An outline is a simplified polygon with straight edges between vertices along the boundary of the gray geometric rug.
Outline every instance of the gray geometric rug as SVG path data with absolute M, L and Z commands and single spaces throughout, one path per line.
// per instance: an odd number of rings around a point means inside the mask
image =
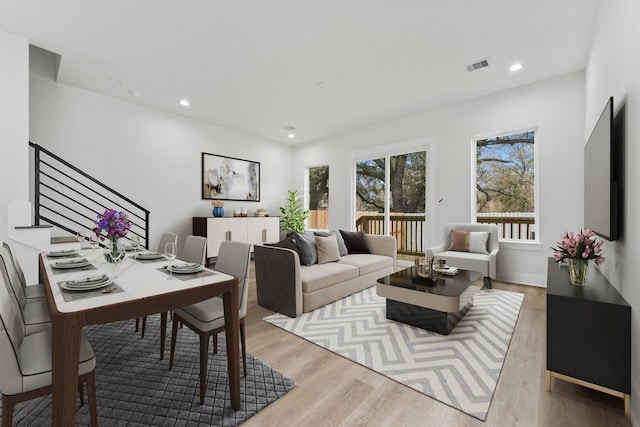
M 237 426 L 295 387 L 294 382 L 247 353 L 247 377 L 242 376 L 242 364 L 240 365 L 241 381 L 241 409 L 235 412 L 231 407 L 228 391 L 226 348 L 223 334 L 218 337 L 218 353 L 214 355 L 212 343 L 210 349 L 207 388 L 204 406 L 199 404 L 199 340 L 197 334 L 185 327 L 178 331 L 174 367 L 169 371 L 170 321 L 167 330 L 165 360 L 159 360 L 159 315 L 148 316 L 144 340 L 135 331 L 134 321 L 130 321 L 90 326 L 84 329 L 96 355 L 96 385 L 98 421 L 101 426 Z M 14 425 L 20 426 L 51 425 L 51 397 L 47 396 L 16 405 L 14 412 Z M 77 425 L 90 426 L 88 403 L 78 409 Z
M 497 290 L 489 292 L 481 291 L 475 295 L 474 304 L 450 334 L 446 336 L 390 320 L 385 317 L 385 299 L 376 295 L 375 286 L 293 319 L 280 314 L 269 315 L 264 320 L 371 369 L 483 421 L 485 421 L 520 310 L 524 294 Z

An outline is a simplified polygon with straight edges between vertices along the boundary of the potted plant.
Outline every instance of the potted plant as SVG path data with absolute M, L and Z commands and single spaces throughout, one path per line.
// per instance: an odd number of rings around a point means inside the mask
M 309 215 L 309 211 L 303 207 L 298 194 L 297 195 L 297 190 L 288 190 L 287 205 L 280 207 L 280 230 L 282 231 L 303 233 L 305 228 L 305 221 Z

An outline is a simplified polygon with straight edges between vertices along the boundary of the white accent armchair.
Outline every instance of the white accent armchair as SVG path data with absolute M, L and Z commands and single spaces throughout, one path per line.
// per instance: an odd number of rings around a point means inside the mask
M 450 223 L 445 226 L 443 240 L 441 244 L 427 249 L 427 257 L 442 257 L 446 259 L 447 265 L 462 269 L 480 272 L 484 278 L 484 285 L 487 289 L 491 289 L 491 279 L 496 278 L 497 264 L 497 255 L 499 250 L 498 233 L 497 226 L 493 224 L 465 223 Z M 451 230 L 457 230 L 471 232 L 488 232 L 489 236 L 487 242 L 487 254 L 470 252 L 448 250 L 451 244 Z

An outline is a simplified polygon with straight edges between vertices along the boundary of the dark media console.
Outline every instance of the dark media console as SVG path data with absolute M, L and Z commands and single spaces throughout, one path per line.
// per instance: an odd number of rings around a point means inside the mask
M 630 417 L 631 371 L 631 307 L 594 265 L 590 266 L 588 283 L 582 287 L 572 285 L 569 280 L 568 267 L 559 265 L 549 257 L 547 283 L 547 360 L 546 383 L 547 391 L 551 391 L 551 377 L 557 378 L 623 398 L 625 415 Z

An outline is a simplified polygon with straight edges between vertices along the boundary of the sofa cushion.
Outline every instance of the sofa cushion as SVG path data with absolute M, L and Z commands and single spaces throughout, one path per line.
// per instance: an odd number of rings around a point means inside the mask
M 357 267 L 359 271 L 359 275 L 364 275 L 393 265 L 393 259 L 387 256 L 370 254 L 354 254 L 341 257 L 338 263 L 350 265 Z
M 315 237 L 318 256 L 318 264 L 323 264 L 329 262 L 334 262 L 339 260 L 340 258 L 337 241 L 335 235 L 326 236 L 326 237 L 316 235 Z
M 299 258 L 301 258 L 300 253 L 296 244 L 295 241 L 289 238 L 285 238 L 285 239 L 278 241 L 280 242 L 272 243 L 264 243 L 265 246 L 268 246 L 284 248 L 293 250 L 298 254 Z
M 315 264 L 317 261 L 317 252 L 315 240 L 315 236 L 313 232 L 308 229 L 303 235 L 295 231 L 295 239 L 298 250 L 300 257 L 300 262 L 305 265 L 309 266 Z
M 484 254 L 488 254 L 487 249 L 487 243 L 489 236 L 489 232 L 473 232 L 458 230 L 451 230 L 451 243 L 448 249 L 450 251 L 460 251 Z
M 317 264 L 309 266 L 300 266 L 300 276 L 302 285 L 302 289 L 304 293 L 312 292 L 329 287 L 341 282 L 358 277 L 358 269 L 356 266 L 345 264 L 338 262 L 332 262 L 334 263 Z
M 340 257 L 345 256 L 348 254 L 348 253 L 344 240 L 341 233 L 338 231 L 314 231 L 315 236 L 320 236 L 327 237 L 325 236 L 335 235 L 337 240 L 339 252 Z
M 367 254 L 371 253 L 371 252 L 366 239 L 364 231 L 352 232 L 343 230 L 339 230 L 344 240 L 348 253 L 349 254 Z

